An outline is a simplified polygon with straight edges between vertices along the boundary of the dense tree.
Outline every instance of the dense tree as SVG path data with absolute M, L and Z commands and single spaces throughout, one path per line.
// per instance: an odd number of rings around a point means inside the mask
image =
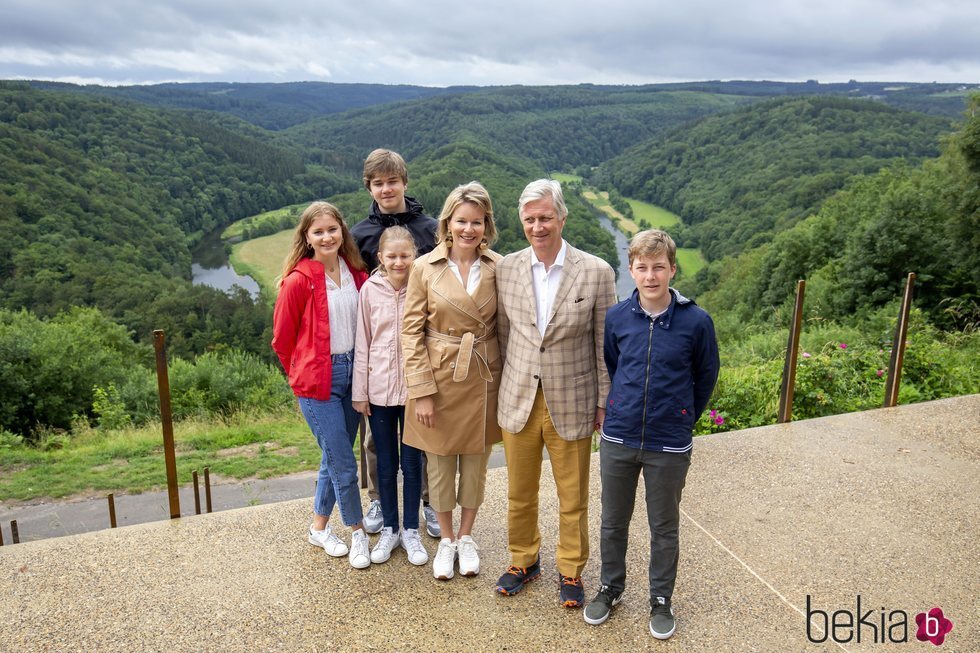
M 896 110 L 878 103 L 822 97 L 810 97 L 769 101 L 688 125 L 632 149 L 602 165 L 593 177 L 597 183 L 613 186 L 624 194 L 663 206 L 680 215 L 687 226 L 677 234 L 686 246 L 699 246 L 710 261 L 761 245 L 819 208 L 822 202 L 857 174 L 870 174 L 896 161 L 915 161 L 938 154 L 939 136 L 952 127 L 946 120 Z

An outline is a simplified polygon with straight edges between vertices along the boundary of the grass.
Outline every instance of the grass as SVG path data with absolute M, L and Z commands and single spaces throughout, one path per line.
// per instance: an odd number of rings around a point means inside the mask
M 609 193 L 605 191 L 597 192 L 590 189 L 582 191 L 582 196 L 594 206 L 601 211 L 608 215 L 618 229 L 630 237 L 638 231 L 639 227 L 634 221 L 629 219 L 612 206 L 609 201 Z
M 227 227 L 222 234 L 222 239 L 227 240 L 241 237 L 246 227 L 257 227 L 268 221 L 275 221 L 277 222 L 285 216 L 298 216 L 308 203 L 290 205 L 265 212 L 236 221 Z
M 552 172 L 550 175 L 552 179 L 553 179 L 563 184 L 569 183 L 582 182 L 582 177 L 577 175 L 565 173 L 556 172 Z
M 706 265 L 706 261 L 699 249 L 689 248 L 678 248 L 676 253 L 678 268 L 678 277 L 690 277 L 696 274 L 702 268 Z
M 274 279 L 279 275 L 282 263 L 289 249 L 294 230 L 285 230 L 272 235 L 246 241 L 233 246 L 230 261 L 235 270 L 240 274 L 247 274 L 256 280 L 263 290 L 274 291 Z
M 166 482 L 161 425 L 157 424 L 106 432 L 93 429 L 84 429 L 69 439 L 63 448 L 46 451 L 28 446 L 0 449 L 0 500 L 27 500 L 45 497 L 56 498 L 111 493 L 136 493 L 164 489 Z M 202 476 L 204 466 L 209 467 L 212 478 L 269 478 L 318 468 L 321 452 L 299 412 L 290 411 L 272 415 L 238 415 L 223 422 L 187 420 L 174 424 L 174 432 L 178 480 L 181 485 L 192 483 L 191 472 L 197 470 Z M 355 456 L 360 449 L 355 443 Z
M 634 218 L 638 220 L 646 219 L 652 227 L 666 230 L 671 227 L 681 223 L 680 217 L 673 213 L 663 208 L 640 200 L 632 199 L 626 199 L 633 210 Z

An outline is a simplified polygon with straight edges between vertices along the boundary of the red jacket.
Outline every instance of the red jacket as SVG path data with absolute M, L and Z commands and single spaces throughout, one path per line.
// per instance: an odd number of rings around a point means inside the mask
M 290 386 L 297 397 L 306 397 L 324 401 L 329 400 L 331 389 L 331 366 L 330 333 L 325 273 L 322 264 L 312 259 L 303 258 L 283 281 L 274 309 L 272 346 L 287 373 Z M 356 270 L 350 267 L 357 290 L 369 276 L 365 271 Z

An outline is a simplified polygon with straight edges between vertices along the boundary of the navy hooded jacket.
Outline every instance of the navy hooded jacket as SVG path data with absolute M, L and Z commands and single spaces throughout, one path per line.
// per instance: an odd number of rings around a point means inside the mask
M 421 203 L 409 196 L 405 196 L 406 212 L 395 214 L 382 214 L 376 201 L 372 202 L 370 213 L 366 219 L 354 225 L 351 229 L 351 233 L 366 264 L 369 273 L 378 267 L 377 253 L 381 234 L 386 228 L 397 225 L 406 227 L 412 235 L 416 245 L 418 257 L 433 250 L 436 246 L 437 220 L 425 214 Z
M 693 441 L 692 434 L 695 423 L 706 407 L 717 380 L 720 363 L 713 323 L 707 312 L 671 288 L 672 300 L 666 312 L 651 320 L 641 307 L 636 289 L 631 297 L 611 307 L 605 316 L 604 356 L 611 383 L 601 435 L 603 439 L 637 449 L 678 453 L 690 451 Z

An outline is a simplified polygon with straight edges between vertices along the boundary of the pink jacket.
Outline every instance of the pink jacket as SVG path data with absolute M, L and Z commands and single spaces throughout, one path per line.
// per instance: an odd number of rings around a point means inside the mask
M 405 304 L 406 288 L 396 291 L 385 277 L 376 272 L 362 286 L 359 298 L 359 315 L 357 323 L 352 392 L 352 401 L 366 401 L 379 406 L 401 406 L 406 403 L 407 391 L 404 376 L 404 364 L 400 343 L 400 334 Z

